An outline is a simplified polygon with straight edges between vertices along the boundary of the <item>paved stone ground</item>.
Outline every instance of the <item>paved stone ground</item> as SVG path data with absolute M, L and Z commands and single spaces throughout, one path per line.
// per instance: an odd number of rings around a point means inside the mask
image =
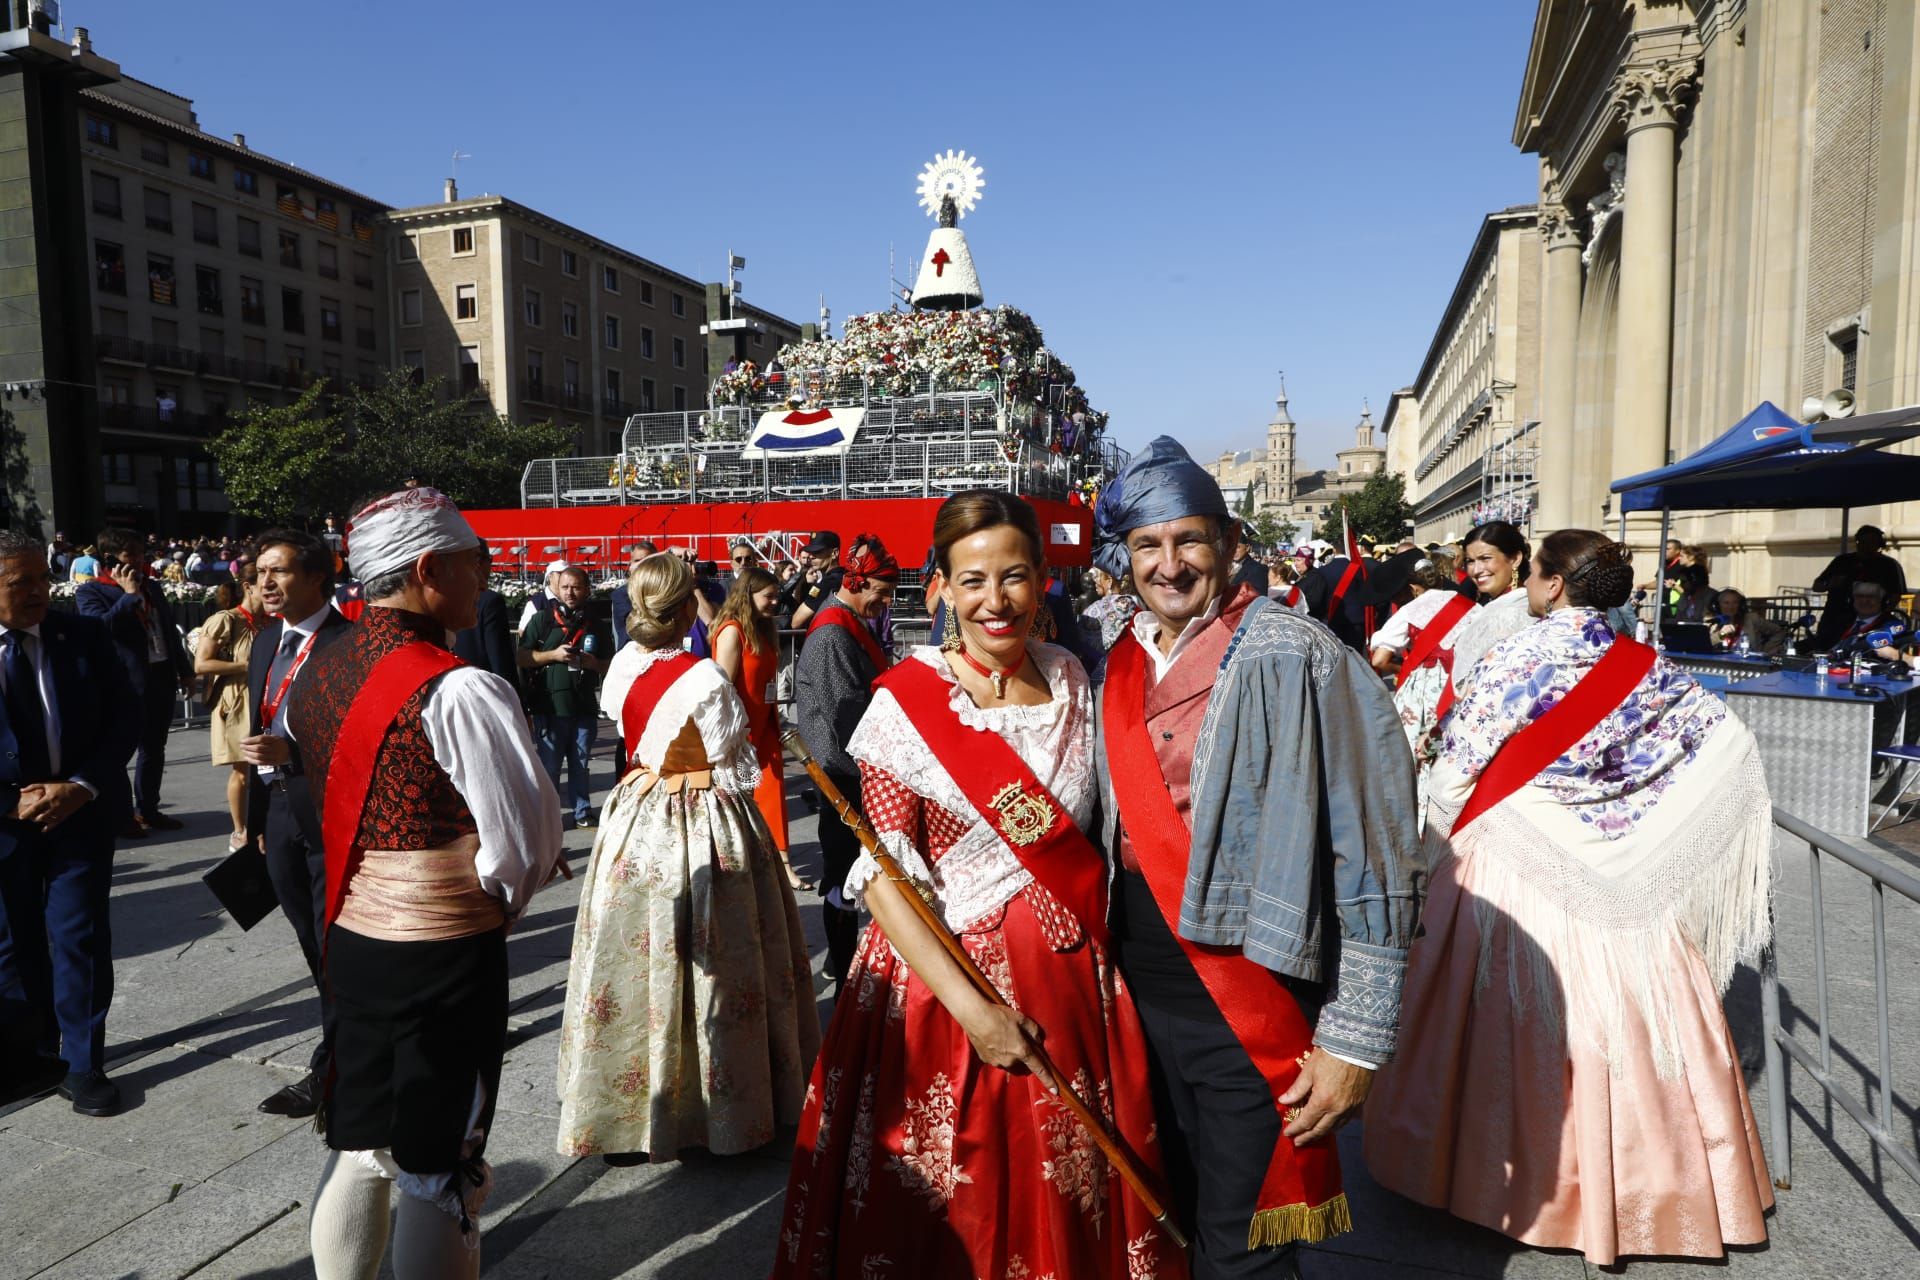
M 292 934 L 276 915 L 244 934 L 222 914 L 197 878 L 223 853 L 220 771 L 208 765 L 203 730 L 176 732 L 166 792 L 186 831 L 125 847 L 117 857 L 113 906 L 118 987 L 110 1027 L 112 1069 L 130 1105 L 120 1117 L 81 1118 L 55 1097 L 0 1104 L 0 1280 L 28 1277 L 307 1277 L 306 1212 L 323 1152 L 310 1126 L 259 1114 L 256 1101 L 298 1075 L 316 1033 L 316 1008 Z M 786 1152 L 619 1170 L 554 1154 L 553 1064 L 578 881 L 543 892 L 512 940 L 512 1037 L 491 1153 L 499 1188 L 487 1216 L 486 1273 L 503 1279 L 764 1276 L 778 1227 Z M 1740 1280 L 1920 1276 L 1920 1188 L 1872 1148 L 1860 1128 L 1797 1069 L 1792 1082 L 1792 1190 L 1781 1192 L 1768 1249 L 1737 1253 L 1721 1269 Z M 1604 1273 L 1573 1255 L 1537 1251 L 1383 1193 L 1364 1175 L 1353 1132 L 1343 1138 L 1359 1233 L 1305 1254 L 1309 1280 L 1370 1280 L 1374 1277 L 1659 1277 L 1702 1272 L 1700 1264 L 1637 1262 Z M 1857 873 L 1829 865 L 1825 879 L 1834 1072 L 1865 1097 L 1876 1077 L 1873 968 L 1867 893 Z M 1894 1021 L 1895 1129 L 1910 1144 L 1920 1131 L 1913 1090 L 1920 1073 L 1920 908 L 1890 899 L 1888 956 Z M 1818 1044 L 1805 850 L 1781 848 L 1780 941 L 1783 1009 L 1802 1042 Z M 1759 980 L 1743 971 L 1727 1000 L 1765 1126 L 1767 1082 L 1760 1071 Z M 795 831 L 803 869 L 814 859 L 812 818 Z M 568 836 L 570 861 L 583 867 L 589 843 L 584 833 Z M 809 894 L 805 912 L 819 954 L 818 913 Z M 1920 823 L 1893 838 L 1920 847 Z M 613 775 L 602 749 L 602 786 Z

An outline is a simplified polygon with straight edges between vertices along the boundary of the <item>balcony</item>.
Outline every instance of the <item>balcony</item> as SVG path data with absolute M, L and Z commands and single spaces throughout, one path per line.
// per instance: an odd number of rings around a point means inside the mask
M 158 369 L 190 373 L 198 372 L 199 357 L 197 353 L 180 347 L 155 344 L 147 348 L 150 366 Z
M 218 433 L 226 424 L 215 415 L 174 408 L 163 417 L 156 407 L 123 404 L 105 404 L 100 407 L 101 427 L 104 432 L 119 432 L 149 436 L 158 435 L 203 439 Z
M 258 360 L 247 359 L 242 361 L 242 376 L 244 381 L 250 385 L 278 388 L 287 386 L 287 373 L 282 367 Z
M 92 201 L 92 212 L 98 215 L 119 219 L 123 217 L 123 208 L 119 199 L 105 199 L 96 195 Z
M 576 386 L 563 386 L 559 402 L 565 409 L 591 413 L 594 407 L 592 396 L 582 391 Z
M 148 362 L 144 343 L 124 336 L 106 335 L 97 335 L 95 341 L 95 356 L 100 361 L 145 367 Z
M 537 379 L 529 379 L 522 386 L 522 399 L 531 402 L 545 404 L 553 402 L 548 389 L 543 380 Z
M 263 304 L 256 304 L 250 305 L 243 300 L 241 307 L 241 317 L 244 323 L 264 326 L 267 322 L 266 310 Z
M 200 357 L 199 373 L 208 379 L 236 382 L 241 380 L 244 375 L 244 362 L 240 358 L 220 353 L 202 353 Z
M 608 416 L 623 420 L 638 410 L 633 404 L 615 396 L 603 396 L 601 400 L 601 412 Z

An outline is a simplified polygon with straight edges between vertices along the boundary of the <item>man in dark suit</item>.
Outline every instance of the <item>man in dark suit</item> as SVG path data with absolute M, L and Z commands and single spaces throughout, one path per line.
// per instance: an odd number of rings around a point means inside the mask
M 611 610 L 614 648 L 616 653 L 632 641 L 626 627 L 627 620 L 631 612 L 631 602 L 625 581 L 611 593 Z M 628 568 L 629 580 L 632 571 L 644 558 L 658 553 L 657 547 L 652 541 L 644 540 L 631 547 Z
M 112 994 L 112 956 L 108 904 L 114 836 L 131 812 L 125 764 L 134 750 L 138 723 L 126 710 L 138 701 L 106 625 L 94 619 L 49 613 L 50 577 L 44 544 L 18 530 L 0 530 L 0 788 L 0 1037 L 23 1032 L 36 1053 L 7 1056 L 0 1068 L 11 1067 L 16 1082 L 50 1083 L 51 1068 L 61 1074 L 60 1092 L 81 1115 L 110 1115 L 119 1105 L 118 1090 L 104 1073 L 104 1026 Z
M 503 596 L 498 591 L 488 588 L 482 590 L 477 600 L 477 625 L 454 633 L 450 647 L 453 653 L 471 665 L 498 675 L 517 687 L 519 682 L 515 651 L 515 642 Z
M 177 830 L 183 823 L 160 812 L 160 790 L 169 730 L 174 719 L 176 699 L 192 691 L 193 667 L 173 612 L 158 582 L 145 570 L 144 548 L 135 535 L 121 530 L 106 530 L 96 538 L 102 576 L 77 588 L 75 600 L 78 613 L 105 621 L 135 693 L 138 750 L 134 768 L 134 815 L 121 834 L 137 839 L 150 829 Z
M 313 1115 L 332 1044 L 333 1010 L 321 967 L 326 879 L 320 817 L 313 807 L 298 748 L 284 729 L 289 709 L 299 694 L 299 679 L 308 659 L 349 632 L 352 626 L 332 605 L 334 554 L 320 538 L 306 532 L 278 529 L 263 533 L 255 542 L 255 568 L 268 621 L 257 635 L 249 661 L 250 736 L 241 741 L 242 755 L 256 768 L 248 802 L 248 833 L 262 848 L 281 909 L 293 929 L 312 974 L 321 1005 L 322 1035 L 311 1056 L 308 1075 L 261 1101 L 260 1109 L 272 1114 L 300 1117 Z

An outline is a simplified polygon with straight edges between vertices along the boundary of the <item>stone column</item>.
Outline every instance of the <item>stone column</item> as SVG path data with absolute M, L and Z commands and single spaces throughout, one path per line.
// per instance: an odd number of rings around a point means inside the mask
M 1599 514 L 1584 509 L 1585 486 L 1576 493 L 1575 386 L 1578 336 L 1584 280 L 1580 238 L 1570 211 L 1561 201 L 1557 182 L 1549 182 L 1548 198 L 1542 202 L 1539 226 L 1544 253 L 1541 421 L 1536 469 L 1537 509 L 1533 526 L 1536 534 L 1591 523 Z
M 1618 312 L 1618 354 L 1613 416 L 1611 480 L 1663 466 L 1667 460 L 1672 358 L 1676 160 L 1678 115 L 1691 94 L 1697 62 L 1691 59 L 1664 60 L 1622 68 L 1614 83 L 1614 107 L 1627 126 L 1626 183 L 1621 243 Z

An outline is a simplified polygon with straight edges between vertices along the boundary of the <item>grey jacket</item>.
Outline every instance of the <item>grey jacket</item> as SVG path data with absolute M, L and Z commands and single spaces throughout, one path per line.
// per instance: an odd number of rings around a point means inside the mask
M 1324 985 L 1326 994 L 1314 1042 L 1358 1062 L 1380 1065 L 1392 1057 L 1397 1037 L 1401 989 L 1427 877 L 1415 824 L 1414 763 L 1390 695 L 1363 657 L 1342 644 L 1323 624 L 1261 598 L 1249 605 L 1223 660 L 1201 728 L 1193 759 L 1191 856 L 1177 932 L 1194 943 L 1240 948 L 1248 958 L 1289 977 Z M 1119 821 L 1108 763 L 1102 713 L 1096 712 L 1096 759 L 1102 799 L 1101 846 L 1115 864 Z

